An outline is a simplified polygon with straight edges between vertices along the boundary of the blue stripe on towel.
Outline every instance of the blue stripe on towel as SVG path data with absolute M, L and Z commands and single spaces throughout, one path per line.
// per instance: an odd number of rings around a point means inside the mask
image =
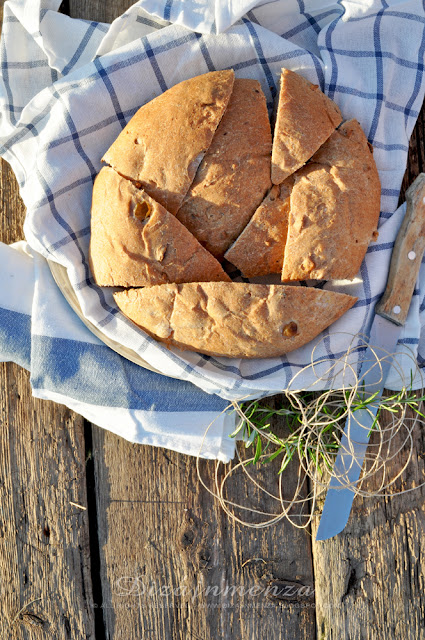
M 126 408 L 134 410 L 152 410 L 164 412 L 209 411 L 221 411 L 228 405 L 228 401 L 201 391 L 191 383 L 166 377 L 152 372 L 134 363 L 127 360 L 104 345 L 96 345 L 72 340 L 34 335 L 31 355 L 32 365 L 31 384 L 34 389 L 47 389 L 92 405 Z
M 30 334 L 31 328 L 31 317 L 25 314 L 0 308 L 0 361 L 12 361 L 29 370 L 30 369 L 31 347 L 31 338 Z

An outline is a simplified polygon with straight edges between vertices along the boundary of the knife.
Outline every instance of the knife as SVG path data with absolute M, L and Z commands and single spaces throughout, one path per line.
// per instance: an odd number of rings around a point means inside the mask
M 421 173 L 406 192 L 406 212 L 393 249 L 386 288 L 382 297 L 376 305 L 374 318 L 371 328 L 369 342 L 360 371 L 360 380 L 363 385 L 365 400 L 376 394 L 369 404 L 367 409 L 359 409 L 349 414 L 341 440 L 338 454 L 334 466 L 334 472 L 330 481 L 317 533 L 316 540 L 325 540 L 338 534 L 344 529 L 349 517 L 354 496 L 353 488 L 359 479 L 365 456 L 372 426 L 375 420 L 387 376 L 392 364 L 392 358 L 403 326 L 406 320 L 425 248 L 425 173 Z

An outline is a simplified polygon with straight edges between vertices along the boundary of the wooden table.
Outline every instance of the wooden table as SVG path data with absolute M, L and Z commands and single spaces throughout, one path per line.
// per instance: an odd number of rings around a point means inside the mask
M 161 449 L 133 445 L 89 423 L 63 406 L 32 399 L 28 373 L 14 364 L 0 366 L 0 590 L 0 638 L 5 639 L 113 639 L 119 640 L 162 639 L 262 639 L 275 640 L 410 639 L 425 638 L 425 575 L 423 553 L 425 537 L 424 489 L 398 497 L 364 500 L 357 497 L 345 533 L 321 544 L 314 541 L 318 515 L 310 531 L 299 530 L 282 521 L 277 527 L 256 531 L 234 524 L 199 483 L 193 458 Z M 1 240 L 7 244 L 22 238 L 24 210 L 13 174 L 6 163 L 1 164 Z M 110 22 L 130 4 L 128 0 L 69 0 L 61 9 L 71 16 Z M 412 137 L 404 189 L 423 168 L 424 158 L 424 110 Z M 416 429 L 414 459 L 401 484 L 405 489 L 423 481 L 425 452 L 423 428 Z M 262 482 L 274 492 L 277 476 L 269 469 L 261 471 Z M 212 487 L 214 463 L 202 463 L 203 474 Z M 247 489 L 242 483 L 235 485 L 232 496 L 244 500 Z M 265 596 L 264 587 L 277 587 Z

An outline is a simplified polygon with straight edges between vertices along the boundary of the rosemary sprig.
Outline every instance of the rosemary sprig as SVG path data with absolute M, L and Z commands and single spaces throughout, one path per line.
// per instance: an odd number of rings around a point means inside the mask
M 300 392 L 293 394 L 280 407 L 272 408 L 259 401 L 244 402 L 239 405 L 240 420 L 231 437 L 241 436 L 246 449 L 251 451 L 252 455 L 244 464 L 267 464 L 282 456 L 278 474 L 282 474 L 296 455 L 321 476 L 326 469 L 332 470 L 331 463 L 339 448 L 341 434 L 349 411 L 355 412 L 361 409 L 369 410 L 378 403 L 378 411 L 370 431 L 378 429 L 383 412 L 398 413 L 408 407 L 418 416 L 425 418 L 421 405 L 425 400 L 425 395 L 418 396 L 414 390 L 404 387 L 401 391 L 379 398 L 377 393 L 370 395 L 360 386 L 353 397 L 352 390 L 321 394 L 309 392 Z M 277 432 L 272 425 L 272 419 L 278 416 L 282 417 L 285 429 L 284 435 Z

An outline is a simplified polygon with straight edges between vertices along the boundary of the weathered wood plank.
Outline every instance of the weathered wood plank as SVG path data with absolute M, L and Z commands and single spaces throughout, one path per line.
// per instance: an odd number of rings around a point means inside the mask
M 256 638 L 311 640 L 315 637 L 315 621 L 312 566 L 309 534 L 285 522 L 276 527 L 260 530 L 249 529 L 231 521 L 198 481 L 194 458 L 168 451 L 129 444 L 110 433 L 94 428 L 93 437 L 97 487 L 98 518 L 104 615 L 107 637 L 132 639 L 156 637 L 172 640 L 195 638 L 251 639 Z M 246 505 L 273 512 L 277 505 L 272 499 L 261 496 L 251 483 L 237 479 L 232 483 L 229 498 Z M 271 466 L 254 472 L 257 480 L 270 491 L 277 493 L 276 468 Z M 202 461 L 201 468 L 208 485 L 213 488 L 214 464 Z M 294 473 L 285 485 L 289 497 L 296 479 Z
M 83 420 L 64 407 L 32 398 L 27 372 L 12 364 L 1 364 L 0 369 L 0 502 L 1 508 L 0 531 L 0 638 L 34 638 L 95 638 L 93 610 L 87 603 L 92 602 L 91 591 L 90 558 L 87 511 L 74 505 L 87 506 Z
M 404 196 L 405 192 L 410 185 L 419 174 L 420 173 L 425 171 L 425 109 L 422 107 L 421 111 L 411 137 L 409 147 L 408 161 L 402 185 L 400 196 L 400 202 L 404 202 Z
M 94 625 L 91 590 L 88 512 L 72 505 L 71 501 L 86 507 L 85 457 L 83 419 L 62 406 L 32 399 L 28 373 L 12 363 L 0 365 L 0 500 L 1 509 L 0 530 L 0 638 L 94 638 Z M 19 196 L 16 181 L 10 167 L 2 160 L 0 174 L 0 240 L 7 244 L 23 238 L 22 227 L 25 209 Z M 26 607 L 35 598 L 35 602 Z
M 87 20 L 94 20 L 100 22 L 110 23 L 130 7 L 134 3 L 129 0 L 67 0 L 67 4 L 69 8 L 69 15 L 72 17 L 81 18 Z
M 381 498 L 355 498 L 348 524 L 343 533 L 326 542 L 313 542 L 318 637 L 322 640 L 346 638 L 354 640 L 390 638 L 394 640 L 414 640 L 425 637 L 425 598 L 424 594 L 425 574 L 422 551 L 425 540 L 425 490 L 423 486 L 407 494 Z M 413 458 L 408 470 L 392 491 L 416 487 L 425 481 L 425 434 L 422 426 L 414 430 Z M 391 475 L 400 468 L 404 457 L 400 455 L 391 464 Z M 369 481 L 367 487 L 371 489 L 376 488 L 376 483 Z M 313 530 L 315 536 L 319 518 L 316 517 Z
M 9 164 L 0 158 L 0 240 L 6 244 L 10 244 L 24 238 L 23 225 L 26 210 L 21 198 L 20 199 L 18 184 L 14 174 Z
M 0 530 L 0 638 L 95 638 L 95 629 L 92 602 L 89 537 L 85 467 L 84 420 L 61 405 L 32 399 L 28 373 L 12 363 L 0 364 L 0 503 L 1 507 Z M 0 241 L 8 243 L 23 239 L 23 224 L 25 211 L 14 175 L 8 164 L 1 159 L 0 174 Z

